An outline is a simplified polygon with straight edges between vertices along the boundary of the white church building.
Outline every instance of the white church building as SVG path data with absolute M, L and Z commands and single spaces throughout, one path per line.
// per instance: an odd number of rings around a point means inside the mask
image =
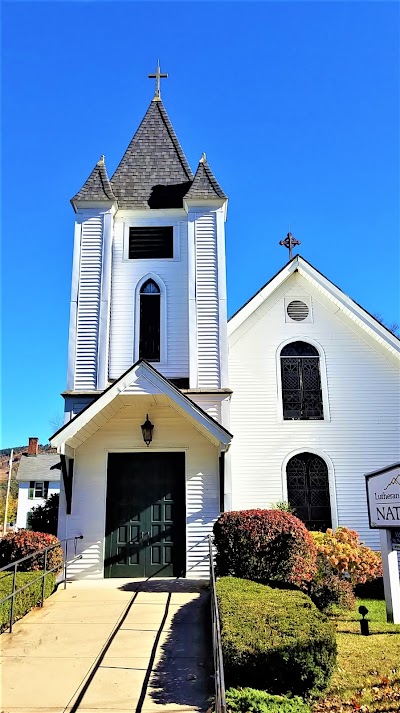
M 91 577 L 208 576 L 208 536 L 220 511 L 269 507 L 278 501 L 289 501 L 309 528 L 320 529 L 341 524 L 357 530 L 370 547 L 378 547 L 377 531 L 369 530 L 364 474 L 399 460 L 400 440 L 399 339 L 297 254 L 228 321 L 226 295 L 225 238 L 227 199 L 203 155 L 193 175 L 160 98 L 158 77 L 155 96 L 111 179 L 102 157 L 71 202 L 76 211 L 69 336 L 68 380 L 65 398 L 65 425 L 49 439 L 61 456 L 62 470 L 59 524 L 59 538 L 84 535 L 80 545 L 83 556 L 73 569 L 76 577 Z

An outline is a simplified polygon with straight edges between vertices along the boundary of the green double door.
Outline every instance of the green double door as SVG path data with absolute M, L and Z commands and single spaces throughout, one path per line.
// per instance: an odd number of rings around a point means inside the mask
M 105 555 L 105 577 L 183 576 L 185 567 L 185 453 L 151 453 L 110 453 L 108 458 Z

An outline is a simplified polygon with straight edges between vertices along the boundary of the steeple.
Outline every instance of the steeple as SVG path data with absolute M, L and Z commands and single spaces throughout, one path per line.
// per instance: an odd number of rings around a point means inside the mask
M 182 207 L 183 197 L 187 192 L 193 179 L 193 175 L 168 116 L 161 99 L 152 101 L 137 131 L 127 149 L 111 180 L 112 189 L 117 198 L 120 209 L 139 209 L 178 208 Z
M 116 198 L 114 194 L 108 177 L 104 155 L 102 155 L 100 159 L 96 164 L 92 171 L 80 190 L 78 192 L 71 200 L 71 203 L 76 211 L 76 203 L 82 201 L 93 202 L 116 201 Z
M 214 176 L 207 162 L 205 153 L 203 153 L 198 165 L 198 167 L 192 184 L 185 196 L 185 201 L 190 200 L 199 200 L 222 199 L 226 201 L 227 197 Z

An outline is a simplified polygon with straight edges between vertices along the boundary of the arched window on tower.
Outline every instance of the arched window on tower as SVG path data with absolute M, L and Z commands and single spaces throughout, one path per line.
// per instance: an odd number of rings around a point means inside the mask
M 296 516 L 303 521 L 307 528 L 311 530 L 325 531 L 332 525 L 328 470 L 326 463 L 322 458 L 315 454 L 304 452 L 292 457 L 288 462 L 286 467 L 288 499 L 289 503 L 294 509 Z
M 280 357 L 281 361 L 283 416 L 284 420 L 323 420 L 323 404 L 321 384 L 319 353 L 315 347 L 307 342 L 298 341 L 290 343 L 283 347 Z
M 160 297 L 160 289 L 156 283 L 150 278 L 140 287 L 140 319 L 139 342 L 139 358 L 157 362 L 160 361 Z

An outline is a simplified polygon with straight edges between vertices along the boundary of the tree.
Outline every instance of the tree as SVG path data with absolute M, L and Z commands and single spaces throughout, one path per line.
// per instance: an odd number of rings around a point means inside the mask
M 382 314 L 380 313 L 376 313 L 372 315 L 376 320 L 384 326 L 397 337 L 400 337 L 400 325 L 396 322 L 392 322 L 394 323 L 387 324 Z
M 29 516 L 29 528 L 37 532 L 48 533 L 48 534 L 57 535 L 58 520 L 59 494 L 51 494 L 43 506 L 39 505 L 32 510 Z
M 7 522 L 9 523 L 15 523 L 16 519 L 18 500 L 17 496 L 10 490 L 9 503 L 8 501 Z M 4 488 L 1 492 L 0 505 L 0 524 L 4 523 L 3 522 L 5 509 L 6 491 Z
M 58 431 L 64 424 L 64 419 L 63 414 L 54 414 L 49 420 L 49 424 L 54 433 L 55 432 Z

